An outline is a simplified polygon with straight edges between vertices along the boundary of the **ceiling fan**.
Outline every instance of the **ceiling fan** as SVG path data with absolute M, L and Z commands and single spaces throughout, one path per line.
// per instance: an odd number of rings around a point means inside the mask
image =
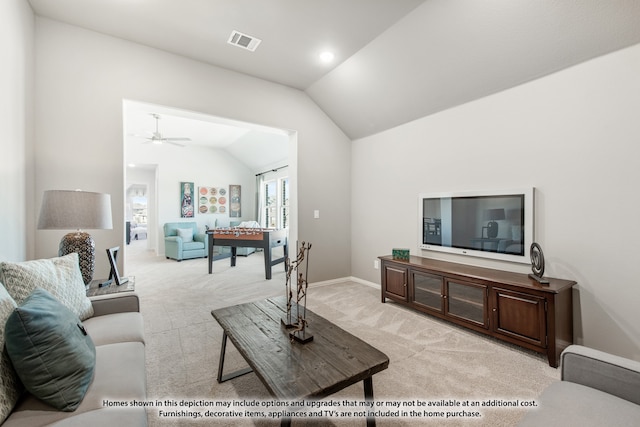
M 186 146 L 177 142 L 178 141 L 191 141 L 191 139 L 187 137 L 165 137 L 159 132 L 158 123 L 161 117 L 155 113 L 150 114 L 156 121 L 156 127 L 155 132 L 148 132 L 152 136 L 135 135 L 131 135 L 135 137 L 145 138 L 149 142 L 156 144 L 160 144 L 167 143 L 182 147 Z

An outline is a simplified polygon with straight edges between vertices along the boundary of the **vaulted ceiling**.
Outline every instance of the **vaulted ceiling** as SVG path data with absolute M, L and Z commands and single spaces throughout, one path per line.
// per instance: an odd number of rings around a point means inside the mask
M 303 90 L 354 140 L 506 89 L 640 42 L 640 2 L 636 0 L 271 0 L 150 0 L 125 1 L 103 0 L 28 0 L 37 14 Z M 255 52 L 230 45 L 227 41 L 233 29 L 262 40 Z M 325 50 L 333 51 L 335 58 L 329 65 L 318 61 L 318 55 Z
M 167 142 L 163 144 L 174 144 L 185 147 L 202 146 L 224 151 L 246 166 L 254 173 L 262 173 L 272 168 L 286 165 L 289 157 L 289 135 L 285 131 L 249 123 L 240 122 L 190 111 L 136 101 L 124 100 L 124 134 L 125 142 L 128 147 L 140 145 L 147 150 L 156 149 L 151 138 L 156 131 L 163 138 L 187 138 L 186 142 L 181 140 Z M 127 158 L 127 164 L 132 160 Z

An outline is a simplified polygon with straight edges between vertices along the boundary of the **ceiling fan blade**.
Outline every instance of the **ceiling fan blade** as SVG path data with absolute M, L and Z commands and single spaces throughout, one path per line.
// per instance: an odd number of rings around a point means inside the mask
M 183 144 L 179 144 L 181 143 L 174 142 L 169 139 L 165 139 L 164 142 L 166 142 L 166 143 L 181 147 L 185 147 L 185 145 Z
M 159 114 L 155 113 L 149 113 L 155 120 L 155 132 L 151 132 L 147 131 L 150 136 L 137 135 L 131 135 L 138 137 L 146 139 L 146 143 L 151 143 L 155 144 L 160 145 L 166 142 L 167 143 L 182 147 L 185 147 L 185 145 L 175 142 L 176 141 L 191 141 L 191 138 L 185 137 L 163 137 L 159 130 L 158 126 L 158 122 L 160 118 Z

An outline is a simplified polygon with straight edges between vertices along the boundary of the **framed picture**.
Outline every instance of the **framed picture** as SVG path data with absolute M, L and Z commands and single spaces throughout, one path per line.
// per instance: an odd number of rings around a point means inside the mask
M 241 218 L 241 185 L 229 185 L 229 216 L 233 218 Z
M 181 209 L 181 218 L 194 218 L 195 209 L 194 204 L 194 182 L 181 182 L 181 193 L 180 197 Z
M 118 286 L 128 282 L 128 278 L 124 278 L 120 277 L 117 266 L 117 258 L 120 247 L 119 246 L 106 249 L 106 250 L 110 265 L 110 273 L 108 278 L 106 282 L 99 285 L 102 286 L 106 286 L 114 283 Z
M 198 212 L 201 214 L 223 214 L 227 212 L 226 202 L 227 204 L 227 191 L 225 187 L 219 186 L 214 187 L 199 187 L 198 196 Z

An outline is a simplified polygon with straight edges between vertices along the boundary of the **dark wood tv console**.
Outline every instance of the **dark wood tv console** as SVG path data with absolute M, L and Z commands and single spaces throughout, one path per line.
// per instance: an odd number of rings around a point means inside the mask
M 549 278 L 549 285 L 540 285 L 526 274 L 509 272 L 413 256 L 407 261 L 394 259 L 390 256 L 381 256 L 381 295 L 383 304 L 387 298 L 420 311 L 494 337 L 547 355 L 550 367 L 558 367 L 560 354 L 573 341 L 572 288 L 576 281 Z

